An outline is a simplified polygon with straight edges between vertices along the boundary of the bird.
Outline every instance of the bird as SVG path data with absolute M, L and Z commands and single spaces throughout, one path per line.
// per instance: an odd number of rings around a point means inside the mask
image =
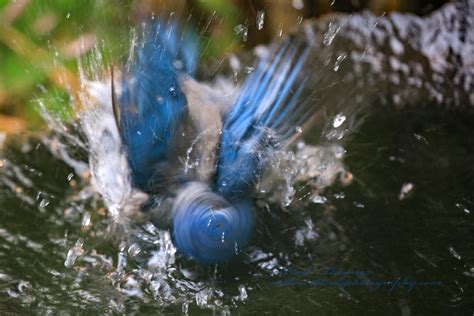
M 240 85 L 227 89 L 198 80 L 196 73 L 200 54 L 198 36 L 189 28 L 185 28 L 175 20 L 149 23 L 133 45 L 129 60 L 122 66 L 119 78 L 112 80 L 112 101 L 114 114 L 129 167 L 133 186 L 149 195 L 157 217 L 168 218 L 173 243 L 181 254 L 203 264 L 215 264 L 227 261 L 239 254 L 250 243 L 256 224 L 256 210 L 254 199 L 257 184 L 273 152 L 289 145 L 301 133 L 301 128 L 308 124 L 316 110 L 310 98 L 304 96 L 309 78 L 303 71 L 310 49 L 308 45 L 291 38 L 287 38 L 262 55 Z

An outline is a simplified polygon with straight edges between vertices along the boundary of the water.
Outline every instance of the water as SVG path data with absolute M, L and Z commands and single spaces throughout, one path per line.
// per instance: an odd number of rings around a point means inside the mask
M 173 246 L 169 232 L 135 210 L 145 196 L 130 189 L 129 177 L 116 143 L 117 135 L 112 131 L 104 132 L 112 116 L 99 107 L 83 116 L 85 134 L 51 119 L 47 123 L 56 131 L 40 136 L 0 138 L 0 216 L 0 312 L 56 314 L 60 310 L 68 313 L 215 314 L 311 314 L 465 314 L 473 304 L 474 250 L 472 215 L 474 207 L 474 160 L 472 129 L 473 114 L 451 108 L 467 99 L 461 90 L 455 90 L 456 98 L 449 98 L 450 85 L 440 81 L 440 89 L 430 89 L 440 75 L 424 63 L 419 74 L 403 73 L 405 63 L 397 58 L 407 41 L 402 32 L 394 36 L 382 33 L 393 40 L 400 36 L 400 45 L 387 41 L 394 51 L 381 56 L 384 46 L 372 47 L 368 36 L 364 45 L 334 54 L 325 50 L 350 39 L 368 28 L 355 17 L 351 20 L 329 24 L 319 40 L 323 51 L 314 58 L 323 66 L 317 86 L 332 89 L 320 89 L 320 99 L 334 105 L 333 116 L 327 118 L 327 128 L 316 124 L 295 147 L 294 151 L 279 153 L 273 162 L 275 175 L 259 185 L 257 230 L 249 246 L 234 261 L 218 266 L 201 266 L 182 257 Z M 393 16 L 401 30 L 410 29 L 412 17 Z M 396 72 L 399 84 L 386 91 L 381 88 Z M 372 69 L 356 68 L 366 61 L 377 64 L 378 60 L 391 60 Z M 365 120 L 354 120 L 353 109 L 363 104 Z M 345 86 L 331 88 L 342 78 L 349 78 Z M 92 156 L 89 170 L 88 149 L 106 160 Z M 238 62 L 235 66 L 247 74 L 250 69 Z M 247 37 L 246 28 L 234 30 L 243 38 Z M 424 52 L 413 51 L 414 56 L 424 56 Z M 364 73 L 363 79 L 350 75 L 359 73 Z M 439 109 L 443 101 L 450 110 Z M 377 28 L 370 17 L 370 30 Z M 380 26 L 392 21 L 379 19 Z M 311 145 L 325 144 L 324 150 Z
M 471 306 L 474 262 L 472 219 L 474 179 L 473 159 L 472 116 L 440 111 L 428 112 L 420 108 L 394 112 L 376 109 L 347 144 L 345 164 L 355 177 L 350 186 L 336 184 L 324 191 L 325 200 L 315 204 L 305 197 L 305 186 L 296 188 L 296 196 L 286 210 L 261 198 L 257 230 L 250 247 L 233 262 L 215 267 L 200 267 L 175 253 L 168 235 L 149 223 L 133 225 L 130 240 L 120 240 L 120 235 L 111 230 L 111 219 L 97 194 L 88 190 L 83 180 L 75 176 L 71 167 L 54 157 L 42 142 L 33 138 L 7 138 L 2 154 L 0 245 L 0 311 L 23 313 L 30 311 L 107 312 L 180 313 L 184 311 L 194 314 L 208 311 L 250 313 L 314 312 L 341 313 L 387 312 L 396 314 L 463 313 Z M 374 282 L 393 281 L 406 279 L 406 285 L 389 286 Z M 413 187 L 399 199 L 409 182 Z M 341 285 L 342 280 L 353 281 L 353 285 Z M 420 134 L 427 142 L 415 136 Z

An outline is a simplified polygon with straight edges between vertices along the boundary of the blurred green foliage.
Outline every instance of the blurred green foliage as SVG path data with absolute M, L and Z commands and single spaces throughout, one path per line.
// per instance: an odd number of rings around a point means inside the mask
M 335 10 L 352 11 L 369 7 L 376 11 L 391 10 L 410 10 L 421 14 L 437 7 L 445 1 L 372 0 L 362 1 L 340 0 L 333 1 L 325 0 L 274 0 L 82 0 L 78 1 L 64 0 L 0 0 L 0 131 L 9 130 L 7 117 L 16 117 L 27 122 L 27 128 L 38 128 L 42 126 L 38 113 L 36 100 L 42 100 L 47 107 L 62 118 L 67 119 L 71 116 L 67 106 L 70 100 L 68 88 L 76 89 L 57 77 L 57 71 L 63 74 L 68 74 L 69 78 L 77 77 L 78 58 L 92 53 L 87 49 L 75 55 L 75 49 L 79 49 L 81 45 L 80 38 L 91 41 L 95 39 L 108 64 L 126 55 L 128 47 L 131 26 L 154 15 L 166 15 L 171 13 L 190 18 L 191 23 L 200 33 L 203 58 L 217 58 L 230 51 L 267 42 L 282 30 L 286 33 L 301 17 L 310 18 Z M 263 28 L 257 28 L 256 16 L 260 11 L 265 13 L 265 24 Z
M 69 117 L 63 107 L 69 100 L 65 87 L 57 84 L 50 78 L 57 65 L 62 65 L 73 74 L 77 71 L 77 61 L 65 52 L 67 45 L 85 33 L 91 33 L 108 43 L 110 54 L 119 55 L 123 50 L 121 46 L 125 46 L 122 42 L 128 31 L 128 18 L 127 13 L 130 8 L 131 1 L 105 1 L 83 0 L 79 1 L 61 0 L 35 1 L 14 1 L 0 0 L 0 113 L 23 117 L 27 122 L 28 127 L 33 128 L 41 126 L 41 120 L 38 115 L 36 99 L 46 100 L 44 104 L 54 112 L 64 118 Z M 0 130 L 4 129 L 9 130 L 7 126 L 1 126 L 2 121 L 0 119 Z M 27 45 L 20 44 L 25 41 Z

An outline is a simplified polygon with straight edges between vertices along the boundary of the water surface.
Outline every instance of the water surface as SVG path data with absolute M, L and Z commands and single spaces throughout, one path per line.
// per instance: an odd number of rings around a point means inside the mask
M 175 254 L 168 234 L 149 223 L 131 224 L 131 231 L 120 233 L 113 225 L 101 200 L 68 165 L 53 156 L 44 142 L 33 137 L 8 138 L 4 146 L 0 158 L 0 312 L 28 313 L 33 311 L 55 313 L 62 311 L 70 313 L 170 313 L 208 314 L 211 310 L 224 314 L 305 314 L 317 312 L 324 314 L 382 313 L 407 315 L 416 314 L 464 314 L 472 311 L 474 266 L 473 234 L 474 190 L 474 139 L 472 129 L 473 115 L 449 112 L 421 106 L 398 111 L 385 107 L 374 107 L 358 131 L 347 140 L 345 164 L 355 177 L 350 185 L 335 184 L 321 193 L 322 198 L 310 200 L 306 185 L 297 186 L 294 200 L 286 209 L 261 197 L 257 230 L 249 248 L 231 263 L 209 267 L 199 266 Z M 309 133 L 305 141 L 311 145 L 320 142 L 320 136 Z M 84 153 L 77 149 L 76 156 L 85 161 Z

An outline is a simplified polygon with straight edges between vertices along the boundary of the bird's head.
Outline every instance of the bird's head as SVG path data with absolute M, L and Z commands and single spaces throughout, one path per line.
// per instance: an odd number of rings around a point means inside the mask
M 173 235 L 176 247 L 184 254 L 200 262 L 210 264 L 222 262 L 234 256 L 248 243 L 253 230 L 255 219 L 254 208 L 248 200 L 230 204 L 224 197 L 211 191 L 207 185 L 197 182 L 187 184 L 178 194 L 174 204 L 172 213 Z

